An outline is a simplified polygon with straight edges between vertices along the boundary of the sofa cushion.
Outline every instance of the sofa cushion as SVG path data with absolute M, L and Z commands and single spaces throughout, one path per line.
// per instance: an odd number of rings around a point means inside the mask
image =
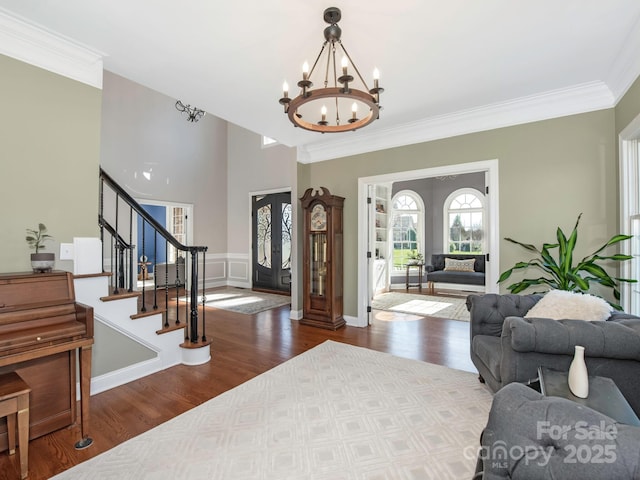
M 501 381 L 500 369 L 501 357 L 501 341 L 500 337 L 489 336 L 485 335 L 476 335 L 472 341 L 472 349 L 491 373 L 495 377 L 497 381 Z
M 511 347 L 518 352 L 533 352 L 574 356 L 575 345 L 585 346 L 585 356 L 618 359 L 640 360 L 640 323 L 636 321 L 634 325 L 625 325 L 620 322 L 586 322 L 579 320 L 555 320 L 547 318 L 533 318 L 507 317 L 504 322 L 502 336 L 511 335 Z
M 619 423 L 600 413 L 567 399 L 555 397 L 545 397 L 524 385 L 512 383 L 499 390 L 494 397 L 486 428 L 482 436 L 481 460 L 483 465 L 484 479 L 588 479 L 592 480 L 627 479 L 637 479 L 640 466 L 638 447 L 640 440 L 640 428 Z
M 444 271 L 452 271 L 473 272 L 474 270 L 475 259 L 468 259 L 462 260 L 450 258 L 445 258 L 445 266 Z
M 603 299 L 592 295 L 560 290 L 551 290 L 542 297 L 542 299 L 527 312 L 524 318 L 549 318 L 557 320 L 564 319 L 572 319 L 594 321 L 603 321 L 608 319 L 611 315 L 612 307 Z
M 474 285 L 485 285 L 485 274 L 481 272 L 471 272 L 449 271 L 440 270 L 442 271 L 427 272 L 427 281 L 433 282 L 454 283 Z

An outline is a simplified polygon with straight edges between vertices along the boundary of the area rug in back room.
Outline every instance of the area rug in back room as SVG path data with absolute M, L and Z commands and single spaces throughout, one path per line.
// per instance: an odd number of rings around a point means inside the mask
M 371 305 L 373 309 L 412 314 L 422 316 L 432 316 L 452 319 L 464 321 L 469 321 L 470 317 L 466 305 L 466 297 L 453 297 L 433 296 L 395 292 L 387 292 L 375 296 Z

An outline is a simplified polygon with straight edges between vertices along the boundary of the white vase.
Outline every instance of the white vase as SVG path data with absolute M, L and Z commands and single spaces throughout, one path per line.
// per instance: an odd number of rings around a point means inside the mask
M 584 355 L 584 346 L 575 346 L 575 354 L 569 369 L 568 378 L 568 383 L 570 391 L 577 397 L 582 398 L 587 398 L 589 391 L 589 386 L 588 375 Z

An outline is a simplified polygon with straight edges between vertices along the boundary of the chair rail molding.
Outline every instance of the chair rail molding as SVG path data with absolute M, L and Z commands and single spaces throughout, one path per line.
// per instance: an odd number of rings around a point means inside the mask
M 97 88 L 102 90 L 103 66 L 103 60 L 105 54 L 46 29 L 18 16 L 7 10 L 0 8 L 0 53 L 4 55 Z

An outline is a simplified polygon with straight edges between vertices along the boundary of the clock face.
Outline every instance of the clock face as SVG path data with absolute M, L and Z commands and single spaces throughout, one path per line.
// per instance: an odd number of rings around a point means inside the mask
M 310 219 L 310 224 L 311 230 L 318 231 L 322 230 L 326 230 L 327 223 L 326 216 L 326 210 L 322 205 L 318 204 L 313 207 L 311 212 Z

